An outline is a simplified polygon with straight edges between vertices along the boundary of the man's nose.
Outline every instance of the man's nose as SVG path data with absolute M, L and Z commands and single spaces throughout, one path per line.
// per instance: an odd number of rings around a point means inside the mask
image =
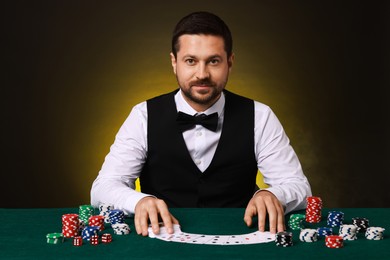
M 209 72 L 207 67 L 205 63 L 199 63 L 196 73 L 196 75 L 195 75 L 197 79 L 205 79 L 210 77 Z

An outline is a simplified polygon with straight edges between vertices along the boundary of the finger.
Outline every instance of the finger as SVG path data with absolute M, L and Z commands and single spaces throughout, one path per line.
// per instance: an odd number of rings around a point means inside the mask
M 264 203 L 265 202 L 261 200 L 261 201 L 257 203 L 256 208 L 257 206 L 258 224 L 258 228 L 260 232 L 264 232 L 265 231 L 265 227 L 267 212 L 266 207 Z
M 173 225 L 172 216 L 169 211 L 167 206 L 163 201 L 159 201 L 158 204 L 158 209 L 160 213 L 160 215 L 165 227 L 166 227 L 168 233 L 171 234 L 173 233 Z
M 278 210 L 277 230 L 278 232 L 282 232 L 286 230 L 285 224 L 284 211 L 282 206 L 280 204 Z
M 158 215 L 158 212 L 156 208 L 155 207 L 151 207 L 150 209 L 149 207 L 149 216 L 150 224 L 152 228 L 154 234 L 159 234 L 160 230 Z M 146 230 L 148 227 L 147 225 Z M 146 220 L 148 220 L 147 217 Z M 147 230 L 146 231 L 147 233 Z
M 140 218 L 139 214 L 136 213 L 134 217 L 134 223 L 136 231 L 136 232 L 139 236 L 142 232 L 142 231 L 140 223 Z
M 148 234 L 148 221 L 149 215 L 147 211 L 143 211 L 140 215 L 139 223 L 140 227 L 140 229 L 142 236 L 147 236 Z
M 244 221 L 248 227 L 251 227 L 252 225 L 252 219 L 257 213 L 256 207 L 250 202 L 247 207 L 245 211 L 244 217 Z
M 278 221 L 278 213 L 275 206 L 273 201 L 271 200 L 266 200 L 266 210 L 268 211 L 269 223 L 269 228 L 271 233 L 274 234 L 276 233 Z

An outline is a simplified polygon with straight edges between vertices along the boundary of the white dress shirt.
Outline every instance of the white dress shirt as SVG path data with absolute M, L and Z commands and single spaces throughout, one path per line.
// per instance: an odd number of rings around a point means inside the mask
M 127 213 L 134 213 L 135 207 L 139 200 L 150 195 L 135 191 L 135 181 L 140 175 L 143 166 L 146 160 L 148 151 L 147 136 L 147 109 L 146 100 L 133 108 L 130 114 L 121 127 L 96 179 L 92 185 L 91 194 L 91 204 L 96 207 L 103 203 L 113 204 L 115 208 L 123 210 Z M 254 133 L 255 145 L 254 149 L 257 160 L 258 168 L 263 175 L 264 181 L 270 187 L 265 190 L 272 192 L 281 202 L 287 213 L 293 210 L 302 209 L 306 206 L 305 201 L 306 197 L 311 195 L 311 188 L 303 172 L 299 161 L 278 119 L 269 107 L 255 100 L 255 126 Z M 219 117 L 217 131 L 213 132 L 199 125 L 182 133 L 190 155 L 201 172 L 205 171 L 210 164 L 216 150 L 221 133 L 224 116 L 225 98 L 222 94 L 218 101 L 211 107 L 202 113 L 207 115 L 217 112 Z M 178 91 L 175 96 L 177 110 L 192 115 L 199 114 L 184 100 L 182 92 Z

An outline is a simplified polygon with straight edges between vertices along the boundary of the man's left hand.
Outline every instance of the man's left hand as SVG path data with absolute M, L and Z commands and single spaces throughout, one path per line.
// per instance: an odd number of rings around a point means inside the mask
M 284 216 L 284 210 L 282 205 L 273 193 L 263 190 L 256 193 L 249 202 L 245 211 L 244 220 L 247 226 L 252 226 L 252 218 L 257 215 L 258 219 L 258 227 L 259 231 L 264 232 L 265 230 L 265 224 L 267 215 L 268 213 L 270 232 L 272 233 L 281 232 L 285 231 Z

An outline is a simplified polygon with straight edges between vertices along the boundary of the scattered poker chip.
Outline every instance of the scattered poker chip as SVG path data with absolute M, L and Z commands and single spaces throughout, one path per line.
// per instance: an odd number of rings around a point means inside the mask
M 303 214 L 291 214 L 288 222 L 288 226 L 293 230 L 299 230 L 303 228 L 304 228 L 303 221 L 304 219 L 305 221 L 305 215 Z
M 63 242 L 64 241 L 64 237 L 63 237 L 62 233 L 50 233 L 46 235 L 48 245 L 49 244 L 58 244 Z
M 356 240 L 357 238 L 357 228 L 355 225 L 349 224 L 344 224 L 340 226 L 339 233 L 339 237 L 340 235 L 343 239 L 344 240 Z
M 306 222 L 311 223 L 318 223 L 322 220 L 321 219 L 322 212 L 321 212 L 323 204 L 322 205 L 322 200 L 320 197 L 316 197 L 312 196 L 313 197 L 307 197 L 306 199 L 307 203 L 306 212 Z
M 357 232 L 360 233 L 365 233 L 367 228 L 369 227 L 369 220 L 367 218 L 355 217 L 353 219 L 352 217 L 352 222 L 357 228 Z
M 381 227 L 368 227 L 365 233 L 365 235 L 366 239 L 373 240 L 382 240 L 384 237 L 384 233 L 385 229 Z
M 340 236 L 334 235 L 330 235 L 325 237 L 325 245 L 329 248 L 342 248 L 343 246 L 343 238 Z
M 288 247 L 293 246 L 293 234 L 290 232 L 279 232 L 276 234 L 275 241 L 276 245 L 282 247 Z
M 328 211 L 327 224 L 328 226 L 333 227 L 338 227 L 342 225 L 344 220 L 344 213 L 340 211 L 330 211 L 329 213 Z
M 318 239 L 318 233 L 316 229 L 302 229 L 299 236 L 300 241 L 305 242 L 316 242 Z

